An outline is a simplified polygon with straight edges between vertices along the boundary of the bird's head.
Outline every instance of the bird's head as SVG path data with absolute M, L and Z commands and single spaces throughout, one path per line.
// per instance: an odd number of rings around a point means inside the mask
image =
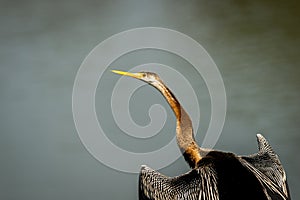
M 125 72 L 117 70 L 110 70 L 113 72 L 117 74 L 118 74 L 135 78 L 143 81 L 154 86 L 156 86 L 161 83 L 162 83 L 162 81 L 158 75 L 152 72 L 139 72 L 135 73 Z

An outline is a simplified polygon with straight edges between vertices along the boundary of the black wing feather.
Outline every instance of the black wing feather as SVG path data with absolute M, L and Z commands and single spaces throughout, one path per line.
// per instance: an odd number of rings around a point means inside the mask
M 261 183 L 264 188 L 265 193 L 268 198 L 273 199 L 278 199 L 289 200 L 290 196 L 287 183 L 286 175 L 278 156 L 267 141 L 261 134 L 257 134 L 257 138 L 259 151 L 258 153 L 250 156 L 246 156 L 242 157 L 241 161 L 243 165 L 251 171 L 257 178 Z
M 148 167 L 143 166 L 140 173 L 139 180 L 139 200 L 168 200 L 172 199 L 193 200 L 203 199 L 212 200 L 218 200 L 219 198 L 217 187 L 216 175 L 215 174 L 211 167 L 203 167 L 196 169 L 194 169 L 187 173 L 180 176 L 174 177 L 172 178 L 165 176 L 158 172 Z

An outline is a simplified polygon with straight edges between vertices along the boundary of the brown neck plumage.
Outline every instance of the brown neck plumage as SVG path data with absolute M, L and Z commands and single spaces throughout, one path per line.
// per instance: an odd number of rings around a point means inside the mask
M 152 85 L 159 90 L 163 95 L 169 104 L 173 111 L 176 117 L 176 136 L 178 145 L 183 154 L 185 159 L 192 168 L 196 168 L 197 164 L 202 158 L 200 154 L 201 149 L 197 144 L 194 138 L 193 131 L 192 122 L 189 116 L 186 112 L 181 106 L 177 99 L 176 98 L 168 88 L 161 82 Z

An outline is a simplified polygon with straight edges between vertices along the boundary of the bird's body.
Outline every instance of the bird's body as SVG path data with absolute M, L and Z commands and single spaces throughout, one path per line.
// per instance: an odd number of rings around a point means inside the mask
M 198 146 L 194 138 L 192 123 L 190 117 L 182 107 L 176 98 L 157 75 L 149 72 L 132 73 L 117 71 L 112 71 L 119 74 L 130 76 L 145 81 L 160 91 L 168 102 L 176 117 L 176 136 L 178 145 L 185 159 L 191 168 L 191 171 L 178 177 L 168 177 L 146 166 L 142 166 L 139 177 L 139 200 L 146 200 L 230 200 L 242 199 L 245 200 L 252 199 L 263 200 L 288 200 L 290 199 L 285 172 L 281 164 L 277 155 L 262 135 L 257 134 L 257 138 L 259 150 L 257 154 L 246 156 L 239 156 L 232 153 L 213 150 L 204 149 Z
M 233 200 L 237 199 L 250 200 L 256 199 L 263 200 L 286 200 L 290 199 L 284 171 L 276 170 L 276 168 L 282 169 L 281 165 L 277 163 L 278 159 L 273 157 L 273 151 L 266 151 L 263 147 L 258 154 L 246 157 L 238 156 L 232 153 L 211 150 L 201 161 L 200 160 L 197 166 L 187 173 L 177 177 L 167 177 L 146 166 L 142 167 L 139 177 L 139 200 L 167 200 L 171 199 L 198 200 Z M 258 143 L 261 144 L 266 142 L 262 135 L 257 135 Z M 273 171 L 278 175 L 271 175 Z M 262 165 L 256 168 L 255 165 Z M 264 161 L 264 164 L 259 164 Z

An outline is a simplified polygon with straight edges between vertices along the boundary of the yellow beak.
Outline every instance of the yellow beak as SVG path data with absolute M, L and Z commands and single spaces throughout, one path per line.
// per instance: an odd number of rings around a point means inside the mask
M 134 78 L 141 79 L 143 77 L 143 73 L 133 73 L 125 72 L 117 70 L 111 70 L 112 72 L 118 74 L 126 76 L 129 76 Z

